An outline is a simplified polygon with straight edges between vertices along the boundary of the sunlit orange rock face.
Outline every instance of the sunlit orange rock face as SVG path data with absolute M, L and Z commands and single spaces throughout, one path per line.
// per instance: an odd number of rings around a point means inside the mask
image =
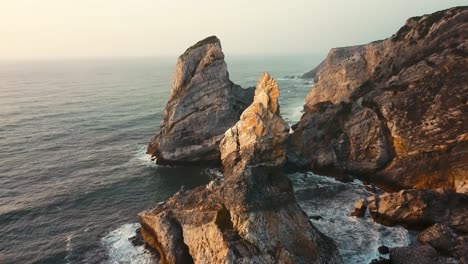
M 458 7 L 423 16 L 410 18 L 402 28 L 390 38 L 362 46 L 335 49 L 331 51 L 328 58 L 314 71 L 316 83 L 307 97 L 304 115 L 294 129 L 288 153 L 289 162 L 294 166 L 327 174 L 351 174 L 375 183 L 388 190 L 435 188 L 444 187 L 463 193 L 468 193 L 468 91 L 468 7 Z

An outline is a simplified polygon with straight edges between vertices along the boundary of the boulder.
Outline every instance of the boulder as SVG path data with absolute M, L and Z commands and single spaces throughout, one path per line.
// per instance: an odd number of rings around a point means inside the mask
M 425 246 L 409 247 L 399 247 L 390 249 L 390 258 L 392 264 L 422 264 L 437 263 L 439 255 L 435 249 L 430 246 L 426 245 Z
M 455 247 L 457 243 L 458 239 L 457 235 L 451 228 L 445 225 L 437 223 L 421 232 L 418 236 L 418 241 L 422 244 L 428 244 L 434 248 L 438 251 L 448 255 Z
M 342 263 L 334 242 L 316 229 L 298 205 L 295 199 L 291 182 L 282 172 L 281 166 L 286 162 L 285 144 L 289 129 L 285 121 L 281 118 L 278 103 L 279 90 L 276 82 L 266 72 L 259 80 L 255 93 L 254 101 L 242 114 L 239 121 L 232 127 L 226 131 L 220 146 L 224 177 L 216 179 L 207 185 L 188 191 L 181 191 L 162 204 L 153 209 L 139 213 L 143 238 L 158 251 L 164 263 Z
M 291 166 L 324 174 L 351 174 L 376 184 L 389 192 L 404 189 L 449 188 L 462 193 L 468 193 L 468 124 L 466 116 L 468 109 L 468 62 L 468 7 L 456 7 L 420 17 L 411 18 L 395 35 L 382 41 L 360 46 L 333 50 L 317 71 L 316 83 L 307 97 L 304 113 L 299 123 L 292 127 L 294 131 L 289 143 L 288 156 Z
M 169 100 L 164 110 L 159 132 L 150 142 L 147 153 L 153 156 L 158 164 L 188 164 L 192 163 L 219 164 L 220 160 L 219 143 L 227 129 L 236 123 L 244 109 L 253 102 L 253 89 L 244 89 L 230 81 L 220 42 L 217 37 L 213 36 L 200 41 L 186 50 L 178 59 L 173 83 Z
M 409 228 L 422 230 L 434 224 L 439 223 L 445 224 L 457 232 L 464 233 L 468 233 L 468 195 L 454 192 L 449 189 L 428 189 L 424 190 L 403 190 L 397 193 L 388 193 L 372 196 L 368 198 L 368 207 L 371 215 L 374 220 L 382 224 L 390 226 L 397 225 L 401 225 Z
M 430 245 L 439 252 L 439 254 L 455 259 L 459 261 L 459 263 L 468 263 L 468 237 L 466 234 L 462 235 L 457 234 L 449 227 L 443 224 L 436 224 L 421 232 L 417 237 L 419 242 L 424 245 Z

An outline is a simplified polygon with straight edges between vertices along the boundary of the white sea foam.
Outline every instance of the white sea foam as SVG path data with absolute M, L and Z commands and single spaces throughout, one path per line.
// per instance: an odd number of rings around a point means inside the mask
M 373 259 L 385 256 L 378 254 L 378 247 L 382 245 L 389 247 L 405 246 L 410 244 L 410 235 L 408 231 L 401 227 L 387 227 L 379 224 L 373 221 L 368 212 L 365 218 L 352 217 L 350 214 L 353 210 L 354 206 L 354 202 L 361 198 L 371 195 L 365 188 L 365 185 L 358 181 L 350 183 L 343 183 L 329 177 L 319 176 L 312 173 L 303 174 L 297 173 L 289 175 L 294 185 L 299 204 L 306 213 L 311 216 L 321 216 L 318 220 L 312 219 L 314 225 L 325 234 L 334 239 L 343 258 L 346 263 L 357 263 L 368 264 Z
M 146 151 L 147 146 L 139 146 L 135 152 L 134 156 L 133 157 L 130 161 L 132 162 L 136 162 L 142 165 L 149 167 L 156 167 L 158 166 L 154 160 L 152 159 L 151 155 L 147 154 Z
M 66 258 L 65 256 L 66 263 L 70 263 L 70 258 L 72 251 L 72 246 L 71 242 L 73 237 L 73 235 L 71 234 L 66 237 Z
M 223 178 L 223 173 L 221 169 L 219 168 L 207 168 L 203 170 L 205 174 L 209 175 L 212 178 Z
M 133 223 L 131 224 L 125 224 L 115 230 L 111 231 L 109 234 L 102 238 L 102 243 L 108 251 L 109 258 L 108 263 L 117 264 L 117 263 L 140 264 L 146 264 L 155 263 L 156 261 L 151 253 L 143 246 L 135 246 L 128 240 L 135 235 L 135 231 L 141 226 L 137 223 Z

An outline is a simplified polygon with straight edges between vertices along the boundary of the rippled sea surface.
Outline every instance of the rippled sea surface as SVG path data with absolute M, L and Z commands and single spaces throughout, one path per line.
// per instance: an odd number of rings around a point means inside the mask
M 167 167 L 154 165 L 144 153 L 148 141 L 158 129 L 163 109 L 169 95 L 176 58 L 136 58 L 132 59 L 112 59 L 0 62 L 0 263 L 154 263 L 154 258 L 143 246 L 135 247 L 128 241 L 138 227 L 137 213 L 166 199 L 182 187 L 191 188 L 208 183 L 215 172 L 202 167 Z M 323 216 L 313 222 L 318 228 L 335 239 L 346 263 L 366 263 L 377 255 L 376 248 L 380 245 L 403 245 L 409 243 L 408 233 L 400 228 L 387 228 L 377 225 L 368 218 L 358 219 L 348 216 L 355 200 L 368 194 L 361 183 L 346 184 L 312 174 L 291 174 L 300 204 L 310 216 Z M 279 82 L 281 93 L 280 103 L 283 116 L 291 125 L 300 118 L 304 98 L 312 85 L 304 80 L 283 78 L 306 72 L 320 61 L 321 57 L 307 56 L 291 57 L 226 57 L 232 81 L 245 87 L 254 86 L 262 71 L 269 71 Z

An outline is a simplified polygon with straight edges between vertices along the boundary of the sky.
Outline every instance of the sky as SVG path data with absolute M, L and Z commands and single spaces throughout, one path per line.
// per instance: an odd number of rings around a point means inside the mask
M 221 40 L 224 52 L 234 55 L 270 55 L 323 54 L 334 47 L 362 44 L 391 36 L 403 25 L 407 18 L 433 12 L 455 6 L 468 5 L 468 0 L 290 0 L 86 0 L 0 0 L 0 59 L 61 58 L 149 56 L 174 56 L 182 53 L 185 49 L 199 40 L 211 35 L 217 35 Z

